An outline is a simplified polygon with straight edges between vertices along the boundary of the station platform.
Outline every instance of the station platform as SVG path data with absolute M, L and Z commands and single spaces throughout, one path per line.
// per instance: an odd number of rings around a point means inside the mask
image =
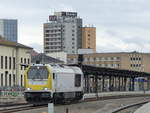
M 90 98 L 99 97 L 103 97 L 116 96 L 129 96 L 132 95 L 130 96 L 139 95 L 145 95 L 143 94 L 148 95 L 150 94 L 150 91 L 125 91 L 123 92 L 119 91 L 117 92 L 108 92 L 94 93 L 88 93 L 84 94 L 84 97 L 82 98 Z
M 150 113 L 150 102 L 146 104 L 145 104 L 134 112 L 135 113 Z

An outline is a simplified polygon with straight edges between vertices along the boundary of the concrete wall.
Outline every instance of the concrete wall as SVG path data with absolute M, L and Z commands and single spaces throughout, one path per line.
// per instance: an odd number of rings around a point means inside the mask
M 23 80 L 24 82 L 24 69 L 21 70 L 21 57 L 23 60 L 22 64 L 23 62 L 24 64 L 24 59 L 26 59 L 26 64 L 28 64 L 28 58 L 29 60 L 29 64 L 31 60 L 31 57 L 29 51 L 31 49 L 19 48 L 17 46 L 17 48 L 9 46 L 4 46 L 0 45 L 0 86 L 2 86 L 2 75 L 3 77 L 3 86 L 9 86 L 20 85 L 24 85 Z M 3 55 L 3 70 L 1 67 L 1 61 Z M 5 67 L 6 65 L 6 56 L 7 58 L 7 68 Z M 10 60 L 11 62 L 11 69 L 10 66 Z M 15 62 L 13 62 L 13 59 L 15 59 Z M 22 77 L 22 83 L 21 80 L 21 75 Z M 11 81 L 11 85 L 10 83 Z

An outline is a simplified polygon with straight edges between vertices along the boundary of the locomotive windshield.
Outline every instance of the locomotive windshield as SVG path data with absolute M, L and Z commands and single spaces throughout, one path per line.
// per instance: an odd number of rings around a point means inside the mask
M 48 79 L 48 71 L 46 67 L 47 66 L 31 66 L 28 72 L 28 79 Z

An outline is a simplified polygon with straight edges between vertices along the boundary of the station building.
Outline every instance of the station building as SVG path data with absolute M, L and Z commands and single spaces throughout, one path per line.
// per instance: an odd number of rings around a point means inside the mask
M 14 42 L 5 40 L 1 38 L 0 39 L 0 87 L 4 87 L 19 86 L 24 86 L 24 72 L 25 68 L 20 65 L 23 64 L 30 64 L 31 60 L 31 56 L 30 51 L 31 53 L 32 48 L 19 43 Z
M 88 65 L 99 67 L 111 68 L 127 70 L 130 70 L 142 72 L 146 72 L 150 73 L 150 53 L 142 53 L 134 51 L 135 52 L 126 52 L 102 53 L 93 53 L 83 54 L 83 64 Z M 147 88 L 147 84 L 149 84 L 147 79 L 142 77 L 139 77 L 134 79 L 135 83 L 135 90 L 146 90 L 144 89 L 150 90 L 148 89 Z M 74 64 L 78 63 L 78 56 L 80 55 L 75 54 L 73 55 L 71 54 L 66 57 L 68 57 L 67 60 L 68 64 Z M 105 86 L 108 90 L 108 86 L 109 81 L 110 80 L 106 79 Z M 92 86 L 93 86 L 94 82 L 92 82 L 88 83 Z M 129 84 L 128 83 L 128 88 L 126 89 L 129 89 Z M 93 81 L 92 77 L 90 80 Z M 100 86 L 102 85 L 100 82 Z M 129 80 L 128 82 L 129 83 Z
M 145 72 L 150 72 L 150 53 L 142 53 L 134 51 L 135 52 L 122 52 L 106 53 L 97 53 L 83 54 L 83 64 L 95 66 L 100 67 L 104 67 L 120 69 L 132 70 L 136 71 Z M 77 63 L 78 61 L 78 56 L 77 54 L 75 55 L 76 54 L 71 54 L 67 56 L 68 58 L 67 57 L 68 64 Z

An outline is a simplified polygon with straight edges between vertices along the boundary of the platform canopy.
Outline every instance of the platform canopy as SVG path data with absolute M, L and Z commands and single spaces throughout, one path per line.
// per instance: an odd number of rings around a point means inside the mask
M 80 67 L 85 75 L 92 75 L 107 76 L 116 76 L 120 77 L 118 76 L 123 77 L 150 77 L 150 73 L 144 72 L 135 71 L 131 70 L 127 70 L 119 69 L 109 68 L 99 67 L 87 65 L 72 64 L 70 65 L 72 66 L 76 66 Z

